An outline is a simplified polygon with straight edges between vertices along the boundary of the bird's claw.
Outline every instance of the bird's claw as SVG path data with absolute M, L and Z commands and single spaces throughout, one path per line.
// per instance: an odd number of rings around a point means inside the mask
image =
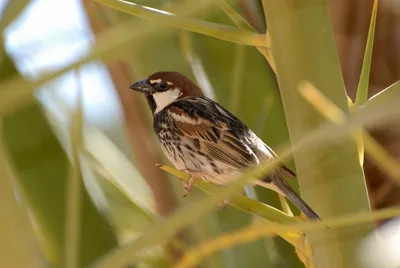
M 188 196 L 188 195 L 191 191 L 193 185 L 196 180 L 197 179 L 193 176 L 191 176 L 189 180 L 187 181 L 189 182 L 183 181 L 182 182 L 183 188 L 185 192 L 185 194 L 181 196 L 184 197 Z
M 188 195 L 191 191 L 191 186 L 185 181 L 182 182 L 183 185 L 183 189 L 185 193 L 181 196 L 184 197 L 188 196 Z

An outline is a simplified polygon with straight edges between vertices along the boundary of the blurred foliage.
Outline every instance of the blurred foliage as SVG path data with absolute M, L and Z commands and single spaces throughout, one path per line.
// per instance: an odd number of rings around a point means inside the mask
M 42 267 L 44 264 L 41 253 L 38 249 L 34 233 L 24 206 L 20 203 L 25 201 L 20 195 L 18 200 L 15 193 L 17 185 L 16 184 L 14 171 L 10 164 L 8 157 L 5 151 L 3 139 L 3 127 L 0 122 L 0 200 L 0 212 L 4 219 L 0 223 L 0 235 L 2 238 L 2 243 L 0 243 L 0 265 L 10 267 Z M 17 73 L 13 63 L 2 47 L 0 55 L 1 59 L 0 78 L 4 79 Z
M 47 258 L 54 267 L 60 267 L 62 260 L 62 251 L 64 240 L 65 216 L 65 191 L 68 167 L 68 159 L 55 137 L 38 104 L 34 103 L 25 106 L 22 110 L 3 118 L 3 137 L 12 162 L 15 167 L 18 181 L 14 182 L 20 186 L 21 194 L 28 203 L 28 207 L 38 227 L 37 236 Z M 83 197 L 81 255 L 80 265 L 86 265 L 95 259 L 98 255 L 115 246 L 116 242 L 114 235 L 108 225 L 85 193 Z M 2 80 L 19 74 L 8 55 L 2 49 L 2 63 L 0 67 Z
M 4 135 L 5 141 L 17 171 L 24 192 L 37 221 L 41 229 L 39 234 L 45 241 L 45 248 L 56 267 L 60 264 L 61 258 L 60 254 L 64 240 L 65 216 L 65 186 L 68 167 L 68 160 L 51 131 L 37 104 L 34 104 L 4 120 Z M 116 245 L 115 239 L 108 225 L 96 210 L 86 194 L 84 194 L 83 200 L 82 221 L 83 225 L 82 232 L 82 257 L 81 264 L 87 264 L 97 256 Z
M 241 188 L 248 177 L 257 177 L 278 164 L 276 160 L 243 175 L 238 181 L 210 196 L 196 189 L 187 198 L 179 200 L 180 206 L 172 215 L 164 218 L 154 212 L 154 198 L 141 175 L 114 144 L 127 145 L 125 140 L 110 140 L 101 131 L 81 122 L 84 139 L 78 145 L 72 142 L 68 128 L 78 121 L 76 115 L 55 98 L 58 108 L 57 112 L 43 109 L 37 102 L 31 102 L 35 88 L 95 58 L 123 60 L 139 80 L 159 70 L 171 70 L 185 73 L 205 89 L 207 94 L 232 111 L 274 149 L 289 145 L 288 124 L 294 149 L 303 194 L 322 216 L 339 216 L 369 209 L 362 170 L 359 166 L 355 144 L 348 135 L 347 129 L 357 124 L 357 118 L 350 122 L 346 129 L 333 125 L 324 125 L 325 118 L 312 108 L 297 92 L 298 82 L 305 79 L 312 82 L 330 100 L 346 111 L 346 97 L 339 69 L 325 3 L 315 0 L 304 0 L 300 6 L 291 6 L 286 2 L 263 1 L 269 24 L 278 72 L 279 88 L 275 74 L 261 52 L 269 45 L 265 35 L 260 34 L 243 22 L 246 14 L 242 1 L 226 1 L 233 9 L 226 15 L 227 7 L 214 1 L 137 1 L 133 3 L 117 0 L 97 0 L 126 13 L 135 15 L 148 20 L 143 23 L 125 14 L 101 5 L 91 19 L 110 27 L 96 37 L 96 43 L 88 55 L 67 67 L 42 76 L 31 84 L 20 77 L 12 61 L 2 48 L 0 78 L 4 84 L 0 110 L 10 112 L 3 119 L 5 143 L 16 174 L 15 184 L 28 210 L 39 243 L 50 266 L 59 268 L 64 262 L 66 223 L 70 218 L 66 219 L 68 174 L 72 172 L 78 180 L 82 179 L 87 190 L 83 191 L 81 209 L 71 209 L 72 216 L 80 218 L 79 267 L 117 267 L 131 260 L 134 267 L 169 267 L 177 260 L 172 260 L 163 245 L 167 242 L 187 256 L 193 255 L 206 267 L 304 267 L 314 267 L 311 263 L 309 237 L 317 267 L 341 266 L 349 267 L 361 235 L 371 228 L 366 224 L 355 228 L 344 225 L 371 221 L 371 215 L 327 221 L 346 228 L 341 229 L 341 236 L 323 231 L 325 226 L 319 222 L 305 223 L 243 196 L 232 200 L 232 205 L 222 210 L 213 211 L 218 201 Z M 280 203 L 276 194 L 264 189 L 247 189 L 246 193 L 259 200 L 280 208 Z M 22 11 L 26 1 L 16 2 L 8 1 L 2 29 Z M 390 112 L 382 106 L 386 94 L 398 94 L 398 84 L 371 102 L 383 115 Z M 210 253 L 196 256 L 196 250 L 207 244 L 212 245 L 213 241 L 225 242 Z M 353 111 L 361 122 L 367 122 L 369 107 Z M 264 20 L 260 1 L 250 1 L 261 13 L 254 12 L 260 21 Z M 215 192 L 215 187 L 199 181 L 195 184 L 207 192 Z M 181 184 L 171 176 L 176 197 L 182 194 Z M 143 8 L 140 4 L 174 12 L 177 16 L 168 15 L 158 10 Z M 150 116 L 144 100 L 139 108 L 145 110 L 149 120 L 147 128 L 151 131 Z M 291 150 L 285 150 L 281 157 L 286 161 L 291 155 Z M 363 89 L 366 94 L 366 69 L 363 73 Z M 340 145 L 332 139 L 339 139 L 340 135 L 347 135 Z M 182 229 L 186 230 L 185 237 L 173 235 Z M 387 217 L 397 214 L 397 210 L 381 214 Z M 293 180 L 289 184 L 298 189 L 297 181 Z M 156 141 L 154 135 L 148 138 L 150 142 Z M 366 58 L 370 55 L 372 49 L 367 49 Z M 352 200 L 356 192 L 358 196 L 356 202 Z M 289 161 L 288 165 L 294 169 L 294 163 Z M 322 24 L 325 31 L 317 31 Z M 170 25 L 180 29 L 171 31 Z M 238 230 L 245 230 L 241 234 L 235 235 Z M 69 165 L 68 155 L 74 165 Z M 310 232 L 306 236 L 300 230 Z

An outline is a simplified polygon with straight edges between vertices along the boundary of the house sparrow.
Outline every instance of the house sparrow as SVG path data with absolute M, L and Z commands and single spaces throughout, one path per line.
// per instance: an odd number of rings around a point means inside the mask
M 153 128 L 161 144 L 162 149 L 168 158 L 174 165 L 176 169 L 189 173 L 191 177 L 183 186 L 184 190 L 189 193 L 195 180 L 199 178 L 217 185 L 223 185 L 227 184 L 240 174 L 243 169 L 250 166 L 259 164 L 263 159 L 272 159 L 277 155 L 242 122 L 231 113 L 214 101 L 204 96 L 201 89 L 193 82 L 185 76 L 177 72 L 156 72 L 147 78 L 134 83 L 129 87 L 134 90 L 145 94 L 149 106 L 153 114 Z M 287 197 L 292 202 L 310 219 L 321 219 L 289 185 L 282 177 L 294 178 L 295 174 L 282 164 L 275 171 L 262 181 L 257 180 L 252 183 L 271 189 Z

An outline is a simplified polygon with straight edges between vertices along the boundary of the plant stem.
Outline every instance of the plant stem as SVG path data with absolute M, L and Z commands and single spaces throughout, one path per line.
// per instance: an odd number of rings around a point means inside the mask
M 314 129 L 323 123 L 325 119 L 300 97 L 296 89 L 301 81 L 308 81 L 314 84 L 322 93 L 342 110 L 347 112 L 347 105 L 344 85 L 335 48 L 335 44 L 331 27 L 326 2 L 317 0 L 305 0 L 300 3 L 287 0 L 278 1 L 262 0 L 273 45 L 273 51 L 277 69 L 277 74 L 292 144 L 297 142 Z M 294 154 L 301 191 L 305 200 L 320 213 L 322 218 L 351 214 L 358 211 L 370 209 L 363 172 L 359 164 L 356 145 L 349 135 L 339 143 L 329 144 L 323 147 L 309 146 Z M 316 232 L 309 235 L 315 267 L 357 267 L 356 249 L 361 237 L 371 230 L 371 224 L 366 225 L 353 229 L 340 230 L 333 232 Z

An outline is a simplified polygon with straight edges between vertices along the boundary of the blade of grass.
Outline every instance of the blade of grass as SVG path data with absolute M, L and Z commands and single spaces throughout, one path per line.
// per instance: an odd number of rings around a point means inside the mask
M 231 27 L 229 26 L 180 16 L 165 11 L 152 8 L 121 0 L 95 0 L 95 1 L 113 8 L 120 11 L 136 16 L 140 18 L 182 29 L 199 33 L 216 38 L 228 41 L 251 46 L 265 46 L 265 40 L 264 35 L 255 33 L 244 29 Z
M 283 211 L 290 216 L 293 216 L 293 213 L 290 208 L 289 204 L 288 204 L 286 199 L 283 195 L 279 194 L 278 193 L 279 198 L 282 208 Z
M 79 87 L 79 91 L 77 95 L 77 107 L 71 117 L 70 128 L 70 147 L 72 152 L 71 157 L 70 173 L 67 184 L 67 191 L 66 195 L 67 201 L 66 214 L 65 239 L 64 268 L 75 268 L 79 267 L 79 260 L 81 228 L 82 198 L 82 191 L 81 170 L 79 158 L 79 151 L 83 143 L 83 130 L 82 93 L 81 87 Z M 77 76 L 79 85 L 80 83 L 80 76 L 78 72 Z
M 224 0 L 217 0 L 218 4 L 223 11 L 227 14 L 236 25 L 240 28 L 246 29 L 255 32 L 257 32 L 257 30 L 249 23 L 237 12 Z
M 275 222 L 286 223 L 291 222 L 295 222 L 294 218 L 282 212 L 277 209 L 270 206 L 249 198 L 242 195 L 237 195 L 230 201 L 230 205 L 231 205 L 250 214 L 259 216 L 267 220 Z M 219 192 L 219 187 L 205 182 L 201 180 L 197 180 L 194 185 L 206 192 L 210 194 L 214 194 Z M 183 180 L 188 181 L 190 176 L 186 173 L 177 170 L 168 166 L 160 165 L 159 167 L 164 170 L 174 175 Z
M 374 2 L 370 24 L 368 35 L 363 62 L 360 78 L 357 90 L 355 103 L 360 106 L 365 104 L 368 99 L 368 92 L 370 72 L 372 57 L 372 53 L 374 41 L 375 30 L 377 13 L 378 5 L 379 0 L 375 0 Z
M 168 218 L 157 223 L 140 237 L 133 242 L 112 251 L 91 265 L 90 267 L 102 268 L 111 267 L 118 267 L 134 259 L 135 253 L 148 247 L 157 244 L 178 231 L 196 221 L 203 215 L 214 207 L 219 201 L 224 199 L 241 188 L 250 180 L 261 178 L 271 171 L 282 161 L 284 161 L 290 157 L 292 153 L 311 146 L 320 147 L 331 141 L 337 142 L 338 138 L 347 135 L 350 127 L 357 125 L 370 123 L 382 118 L 383 115 L 387 117 L 395 118 L 400 112 L 395 108 L 398 104 L 392 99 L 378 105 L 373 109 L 363 109 L 358 113 L 351 115 L 347 123 L 341 126 L 330 124 L 322 125 L 294 144 L 291 149 L 287 149 L 280 154 L 280 159 L 275 159 L 270 161 L 266 161 L 255 167 L 247 170 L 235 181 L 225 187 L 221 187 L 217 194 L 207 196 L 203 198 L 197 198 L 196 200 L 180 209 Z M 319 222 L 314 226 L 325 227 L 325 224 Z M 202 183 L 197 180 L 196 183 Z M 192 211 L 196 211 L 195 215 Z

